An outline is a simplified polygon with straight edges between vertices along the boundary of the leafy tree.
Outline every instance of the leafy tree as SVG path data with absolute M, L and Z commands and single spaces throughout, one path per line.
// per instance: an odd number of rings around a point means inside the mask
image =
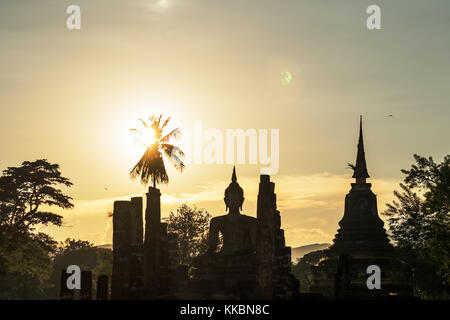
M 305 293 L 308 292 L 313 283 L 312 267 L 318 264 L 321 260 L 325 258 L 326 256 L 325 250 L 318 250 L 309 253 L 305 255 L 301 258 L 296 261 L 298 262 L 293 264 L 291 269 L 293 274 L 300 282 L 300 291 Z
M 51 274 L 51 256 L 56 248 L 56 242 L 45 233 L 35 232 L 36 226 L 41 225 L 51 225 L 62 226 L 62 217 L 46 210 L 52 206 L 63 208 L 73 208 L 70 197 L 63 193 L 57 186 L 71 187 L 72 183 L 66 178 L 61 176 L 58 165 L 50 163 L 43 159 L 32 162 L 26 161 L 19 167 L 8 167 L 0 178 L 0 298 L 9 299 L 36 299 L 45 297 L 46 282 Z
M 181 130 L 178 128 L 174 129 L 168 133 L 163 133 L 170 120 L 170 116 L 161 124 L 162 116 L 161 114 L 159 117 L 153 116 L 149 119 L 149 124 L 140 118 L 144 131 L 137 129 L 129 129 L 134 133 L 138 134 L 137 141 L 143 144 L 147 149 L 141 158 L 131 171 L 130 174 L 133 179 L 139 176 L 142 184 L 146 185 L 151 179 L 153 182 L 153 187 L 156 187 L 156 183 L 163 183 L 167 184 L 169 180 L 165 167 L 163 156 L 163 153 L 174 165 L 177 169 L 181 171 L 184 169 L 185 165 L 180 158 L 184 156 L 183 152 L 180 148 L 168 142 L 173 138 L 177 139 L 181 134 Z M 150 129 L 153 134 L 153 142 L 150 144 L 145 138 L 145 133 L 149 131 Z
M 426 158 L 418 155 L 414 155 L 416 163 L 412 165 L 410 170 L 400 170 L 406 175 L 404 182 L 400 184 L 401 191 L 393 191 L 396 198 L 391 204 L 387 204 L 387 209 L 383 214 L 389 217 L 389 231 L 399 253 L 412 268 L 414 272 L 418 294 L 424 298 L 448 298 L 450 294 L 450 217 L 449 212 L 450 204 L 450 155 L 446 155 L 442 163 L 435 163 L 432 157 Z
M 46 298 L 46 291 L 48 288 L 47 280 L 49 279 L 52 268 L 50 254 L 55 251 L 56 242 L 46 235 L 42 233 L 34 234 L 25 234 L 19 233 L 14 238 L 14 244 L 11 248 L 7 243 L 0 242 L 0 257 L 4 258 L 4 263 L 0 277 L 0 299 L 41 299 Z
M 183 203 L 177 210 L 176 213 L 170 212 L 168 219 L 168 231 L 176 233 L 178 237 L 179 246 L 178 249 L 178 254 L 181 264 L 190 266 L 194 257 L 198 255 L 206 252 L 208 244 L 207 240 L 209 227 L 209 222 L 212 216 L 204 209 L 199 209 L 195 206 L 191 207 Z
M 0 225 L 5 230 L 11 231 L 15 234 L 20 232 L 25 233 L 33 231 L 35 226 L 39 224 L 44 225 L 52 224 L 60 227 L 62 223 L 62 216 L 46 211 L 43 207 L 55 206 L 66 209 L 74 207 L 71 202 L 72 198 L 65 194 L 55 186 L 62 185 L 68 187 L 73 186 L 69 179 L 61 176 L 58 164 L 52 164 L 43 159 L 32 162 L 26 161 L 19 167 L 8 167 L 0 178 Z

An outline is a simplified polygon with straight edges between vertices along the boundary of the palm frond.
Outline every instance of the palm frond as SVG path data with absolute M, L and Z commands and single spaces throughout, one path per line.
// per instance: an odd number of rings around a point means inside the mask
M 135 145 L 136 144 L 139 144 L 147 148 L 150 147 L 139 137 L 143 134 L 141 130 L 133 128 L 128 130 L 135 135 L 134 140 Z
M 140 138 L 139 137 L 135 137 L 134 142 L 137 144 L 139 144 L 146 148 L 150 147 Z
M 160 139 L 162 134 L 162 130 L 160 127 L 160 123 L 162 115 L 158 118 L 154 115 L 150 118 L 151 123 L 152 122 L 151 126 L 150 126 L 154 133 L 155 138 L 158 140 Z
M 175 154 L 180 156 L 183 157 L 185 156 L 184 152 L 178 147 L 171 144 L 166 143 L 162 143 L 161 146 L 166 152 L 166 150 L 171 154 Z
M 181 130 L 179 128 L 176 128 L 159 140 L 162 142 L 168 142 L 171 138 L 175 138 L 176 140 L 180 138 L 182 134 Z
M 165 154 L 169 160 L 174 166 L 177 169 L 182 172 L 185 167 L 185 165 L 181 157 L 185 157 L 183 152 L 180 148 L 175 146 L 171 144 L 161 144 L 161 146 Z
M 350 163 L 347 163 L 347 168 L 349 168 L 353 170 L 357 169 L 356 168 L 356 166 Z
M 142 130 L 137 129 L 133 128 L 128 130 L 130 131 L 130 132 L 135 135 L 141 135 L 142 137 L 143 133 Z
M 146 129 L 147 127 L 148 129 L 148 127 L 147 123 L 142 119 L 140 118 L 138 119 Z
M 168 117 L 165 121 L 161 127 L 162 130 L 166 127 L 169 122 L 171 118 L 172 117 Z

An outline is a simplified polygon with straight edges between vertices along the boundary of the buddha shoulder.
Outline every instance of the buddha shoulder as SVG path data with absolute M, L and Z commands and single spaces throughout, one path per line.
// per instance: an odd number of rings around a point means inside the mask
M 254 217 L 243 214 L 241 214 L 241 220 L 247 223 L 256 223 L 257 219 Z
M 220 224 L 224 222 L 225 220 L 226 222 L 226 215 L 221 215 L 223 216 L 218 216 L 211 218 L 210 223 L 211 224 Z

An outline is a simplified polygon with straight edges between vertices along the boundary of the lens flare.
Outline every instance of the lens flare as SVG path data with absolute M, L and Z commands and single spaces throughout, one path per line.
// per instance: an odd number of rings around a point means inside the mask
M 291 84 L 293 77 L 291 73 L 287 71 L 281 73 L 281 81 L 283 85 L 287 85 L 286 86 Z

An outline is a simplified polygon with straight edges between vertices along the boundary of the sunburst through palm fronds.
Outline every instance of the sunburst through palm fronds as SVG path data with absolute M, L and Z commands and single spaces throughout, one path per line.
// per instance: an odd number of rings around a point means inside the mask
M 154 187 L 158 184 L 162 183 L 166 184 L 170 181 L 165 168 L 163 153 L 167 158 L 173 164 L 175 168 L 182 172 L 185 166 L 181 158 L 184 157 L 183 151 L 178 147 L 170 143 L 171 139 L 178 139 L 181 135 L 181 130 L 178 128 L 172 130 L 166 134 L 165 130 L 170 120 L 170 116 L 162 123 L 162 114 L 158 117 L 154 116 L 150 117 L 147 122 L 139 118 L 142 125 L 142 130 L 138 129 L 131 129 L 129 130 L 137 135 L 136 140 L 145 146 L 146 150 L 141 158 L 131 171 L 130 176 L 134 179 L 140 177 L 141 183 L 145 185 L 152 181 Z M 153 133 L 154 141 L 150 144 L 144 137 L 148 132 Z

